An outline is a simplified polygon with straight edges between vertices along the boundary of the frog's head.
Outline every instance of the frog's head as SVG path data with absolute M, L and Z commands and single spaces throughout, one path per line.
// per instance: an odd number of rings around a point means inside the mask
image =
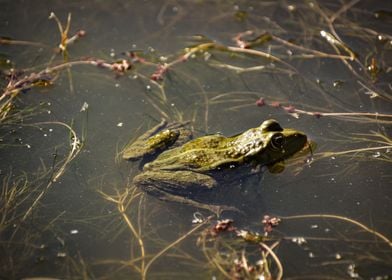
M 307 136 L 302 132 L 293 129 L 287 128 L 283 129 L 280 125 L 276 120 L 271 119 L 263 122 L 258 129 L 262 136 L 263 147 L 257 153 L 256 158 L 260 161 L 265 165 L 271 167 L 280 162 L 290 157 L 296 153 L 300 151 L 306 146 L 307 142 Z M 274 172 L 280 172 L 275 170 Z M 271 172 L 273 170 L 270 168 Z

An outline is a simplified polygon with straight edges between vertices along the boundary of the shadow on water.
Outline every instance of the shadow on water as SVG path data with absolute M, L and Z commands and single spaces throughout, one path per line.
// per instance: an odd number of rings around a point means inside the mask
M 0 180 L 0 279 L 31 279 L 42 277 L 74 279 L 209 279 L 390 279 L 392 270 L 390 165 L 392 144 L 391 134 L 391 11 L 385 1 L 281 1 L 271 2 L 249 1 L 162 1 L 158 4 L 142 1 L 97 1 L 86 3 L 4 1 L 0 13 L 0 86 Z M 308 152 L 285 162 L 285 170 L 278 174 L 268 173 L 230 182 L 230 189 L 216 192 L 217 200 L 236 206 L 241 212 L 225 211 L 219 216 L 204 209 L 159 200 L 142 192 L 132 184 L 133 177 L 141 172 L 139 163 L 122 161 L 121 153 L 124 147 L 162 119 L 173 121 L 190 121 L 195 137 L 216 133 L 234 136 L 271 118 L 277 119 L 282 126 L 303 130 L 314 145 L 312 155 Z

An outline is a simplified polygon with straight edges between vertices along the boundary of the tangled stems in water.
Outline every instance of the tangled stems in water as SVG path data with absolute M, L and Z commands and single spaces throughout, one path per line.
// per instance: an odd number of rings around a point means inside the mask
M 1 262 L 2 270 L 7 271 L 13 270 L 18 271 L 19 263 L 15 260 L 21 261 L 21 257 L 26 259 L 22 263 L 32 256 L 38 249 L 42 249 L 42 246 L 35 245 L 39 237 L 34 232 L 34 227 L 31 228 L 27 220 L 33 216 L 34 211 L 41 203 L 44 197 L 66 171 L 69 164 L 76 158 L 83 146 L 84 142 L 84 138 L 80 139 L 74 129 L 70 126 L 61 122 L 41 122 L 32 124 L 19 124 L 20 127 L 31 127 L 41 129 L 42 126 L 51 125 L 63 126 L 69 132 L 70 144 L 70 148 L 65 158 L 59 161 L 57 153 L 54 154 L 53 161 L 51 167 L 47 168 L 43 165 L 41 170 L 35 175 L 33 180 L 29 179 L 30 175 L 24 174 L 15 178 L 13 175 L 5 176 L 1 187 L 0 198 L 0 235 L 3 237 L 1 250 L 6 250 L 10 258 L 4 258 Z M 65 211 L 48 224 L 48 226 L 64 213 Z M 40 233 L 45 232 L 46 228 L 40 228 Z M 20 255 L 20 251 L 23 251 L 23 256 Z
M 194 227 L 186 233 L 157 253 L 154 256 L 147 264 L 143 273 L 142 274 L 142 279 L 145 280 L 147 276 L 147 272 L 150 267 L 156 259 L 157 259 L 169 250 L 184 240 L 188 237 L 193 233 L 200 229 L 202 227 L 213 218 L 210 216 L 201 223 Z
M 270 254 L 274 260 L 276 265 L 277 265 L 278 271 L 278 273 L 275 279 L 279 280 L 283 278 L 283 267 L 279 259 L 275 253 L 274 254 L 273 248 L 277 246 L 279 243 L 280 242 L 276 242 L 271 246 L 267 246 L 265 243 L 261 242 L 258 244 L 269 253 L 265 255 L 264 258 L 265 260 L 268 256 L 268 254 Z
M 357 121 L 359 119 L 354 117 L 365 117 L 368 122 L 369 118 L 374 119 L 378 122 L 382 122 L 391 123 L 392 121 L 392 115 L 388 114 L 373 113 L 367 112 L 323 112 L 309 111 L 298 109 L 292 105 L 286 105 L 280 102 L 274 101 L 270 102 L 261 97 L 257 100 L 256 100 L 255 104 L 259 107 L 267 106 L 283 110 L 295 118 L 299 118 L 300 115 L 306 115 L 313 116 L 318 118 L 323 117 L 329 117 L 344 118 L 347 120 Z
M 71 21 L 71 13 L 68 14 L 67 21 L 65 27 L 63 27 L 59 19 L 55 14 L 55 13 L 51 12 L 49 19 L 53 19 L 56 21 L 61 37 L 59 48 L 60 52 L 63 52 L 66 57 L 67 46 L 73 43 L 80 38 L 84 36 L 85 36 L 86 32 L 83 30 L 79 30 L 76 34 L 69 38 L 68 35 L 70 29 Z
M 228 279 L 255 279 L 261 276 L 265 279 L 283 279 L 283 267 L 281 262 L 273 249 L 281 243 L 277 241 L 269 245 L 269 241 L 276 240 L 289 240 L 295 242 L 292 237 L 281 236 L 281 232 L 278 236 L 261 235 L 238 229 L 232 225 L 233 220 L 221 220 L 213 227 L 205 230 L 200 236 L 197 243 L 201 246 L 206 258 L 212 266 L 216 268 Z M 304 215 L 282 216 L 280 218 L 276 217 L 264 216 L 263 222 L 264 226 L 264 233 L 272 232 L 270 227 L 266 232 L 267 225 L 277 226 L 280 221 L 287 222 L 291 220 L 306 219 L 330 219 L 352 224 L 387 243 L 388 247 L 392 247 L 392 242 L 388 237 L 356 220 L 344 216 L 329 214 L 306 214 Z M 261 260 L 257 262 L 257 265 L 251 265 L 248 260 L 247 253 L 243 248 L 239 257 L 238 241 L 234 243 L 226 240 L 229 233 L 235 233 L 237 238 L 240 237 L 244 240 L 253 244 L 256 244 L 262 248 L 261 255 Z M 270 270 L 272 264 L 268 259 L 269 255 L 276 267 L 276 273 L 273 277 Z M 331 238 L 309 237 L 310 240 L 329 240 L 336 241 L 337 239 Z M 341 259 L 339 253 L 337 258 Z M 225 236 L 220 236 L 225 232 Z M 365 240 L 359 240 L 361 243 Z M 306 242 L 304 238 L 302 242 Z M 351 238 L 350 241 L 355 242 Z
M 152 254 L 153 256 L 146 262 L 148 255 L 145 248 L 145 243 L 143 239 L 141 224 L 142 209 L 141 205 L 144 200 L 143 193 L 135 187 L 132 187 L 121 193 L 116 189 L 116 195 L 110 195 L 103 192 L 99 191 L 103 198 L 115 204 L 119 213 L 129 229 L 138 242 L 139 252 L 140 253 L 138 257 L 134 257 L 129 261 L 120 261 L 120 263 L 131 267 L 138 272 L 143 280 L 147 279 L 147 275 L 148 271 L 155 261 L 171 249 L 193 234 L 195 232 L 201 228 L 213 218 L 211 216 L 207 218 L 199 224 L 180 236 L 178 239 L 172 242 L 157 253 Z M 136 209 L 137 219 L 137 227 L 130 216 L 130 212 L 133 211 L 132 206 L 137 203 L 139 199 L 139 205 Z M 132 251 L 129 255 L 133 256 Z M 139 265 L 135 264 L 140 261 Z
M 360 158 L 359 154 L 365 155 L 371 153 L 369 157 L 375 160 L 379 160 L 388 162 L 392 162 L 392 159 L 390 155 L 390 151 L 392 150 L 392 139 L 380 133 L 372 131 L 371 134 L 354 134 L 350 136 L 344 137 L 351 143 L 357 142 L 362 144 L 366 142 L 366 147 L 363 148 L 351 149 L 340 151 L 332 151 L 318 152 L 313 155 L 315 160 L 336 156 L 340 156 L 353 155 L 357 158 Z M 386 152 L 380 152 L 384 150 Z M 376 153 L 372 152 L 376 151 Z
M 273 250 L 279 245 L 279 241 L 274 242 L 268 246 L 268 234 L 273 229 L 265 226 L 263 235 L 245 230 L 239 229 L 233 225 L 234 220 L 227 219 L 223 220 L 218 220 L 215 225 L 203 231 L 199 237 L 198 242 L 206 258 L 213 268 L 214 266 L 220 273 L 229 279 L 259 279 L 261 278 L 270 280 L 275 279 L 282 279 L 283 275 L 283 267 L 279 259 Z M 248 258 L 249 253 L 247 249 L 248 245 L 257 251 L 261 258 L 253 265 Z M 272 227 L 276 227 L 280 220 L 269 216 L 265 216 L 263 222 L 264 226 L 269 225 Z M 274 276 L 272 277 L 271 268 L 274 263 L 277 270 Z M 232 240 L 226 240 L 228 233 Z M 244 248 L 244 242 L 248 243 Z M 270 261 L 270 256 L 274 262 Z M 237 247 L 241 244 L 241 248 Z M 238 254 L 241 250 L 241 255 Z
M 68 130 L 71 135 L 71 141 L 70 146 L 71 148 L 66 158 L 58 170 L 56 171 L 53 170 L 53 173 L 48 183 L 44 189 L 40 193 L 25 213 L 21 221 L 25 221 L 26 219 L 32 212 L 42 198 L 46 193 L 58 179 L 62 176 L 70 162 L 78 155 L 81 150 L 83 146 L 84 141 L 79 139 L 74 129 L 68 125 L 64 123 L 60 122 L 42 122 L 40 123 L 36 123 L 35 126 L 44 125 L 59 125 L 64 127 Z
M 109 201 L 114 203 L 117 207 L 118 211 L 137 241 L 139 246 L 140 256 L 139 261 L 140 259 L 140 266 L 136 266 L 133 262 L 129 264 L 137 271 L 142 274 L 145 269 L 145 248 L 143 240 L 141 234 L 141 229 L 135 227 L 132 221 L 128 216 L 127 211 L 134 201 L 134 200 L 138 199 L 142 200 L 143 196 L 141 192 L 137 191 L 135 187 L 131 191 L 127 189 L 121 194 L 117 189 L 115 196 L 107 194 L 101 191 L 98 192 L 103 196 L 103 198 Z M 141 214 L 140 207 L 137 212 L 138 216 L 142 215 Z
M 283 220 L 307 219 L 314 218 L 331 219 L 344 221 L 355 225 L 361 228 L 367 232 L 375 236 L 376 236 L 388 244 L 388 246 L 392 248 L 392 241 L 389 239 L 384 235 L 375 230 L 370 228 L 363 224 L 353 219 L 346 217 L 337 215 L 327 214 L 307 214 L 303 215 L 285 216 L 279 217 Z

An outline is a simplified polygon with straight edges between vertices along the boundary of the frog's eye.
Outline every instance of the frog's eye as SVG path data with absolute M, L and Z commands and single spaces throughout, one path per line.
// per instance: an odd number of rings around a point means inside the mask
M 281 133 L 276 133 L 276 134 L 272 136 L 271 141 L 271 145 L 274 150 L 277 150 L 282 149 L 282 148 L 285 143 L 285 139 L 283 134 Z
M 264 132 L 282 131 L 283 131 L 283 129 L 280 125 L 276 120 L 270 119 L 271 120 L 267 120 L 262 123 L 261 127 Z

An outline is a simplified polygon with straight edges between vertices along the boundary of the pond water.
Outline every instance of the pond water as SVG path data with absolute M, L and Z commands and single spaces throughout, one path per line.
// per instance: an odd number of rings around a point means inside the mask
M 267 250 L 258 243 L 247 243 L 232 232 L 212 234 L 211 229 L 219 219 L 232 219 L 236 228 L 263 234 L 263 215 L 278 216 L 282 219 L 263 242 L 277 255 L 267 254 L 271 277 L 263 270 L 264 279 L 277 279 L 282 271 L 284 279 L 392 279 L 392 251 L 391 130 L 392 8 L 389 1 L 174 1 L 44 1 L 2 0 L 0 15 L 1 102 L 0 153 L 1 200 L 0 205 L 0 279 L 15 279 L 46 277 L 61 279 L 253 279 L 257 273 L 240 267 L 239 262 L 255 267 Z M 164 119 L 171 121 L 190 121 L 195 136 L 218 133 L 234 136 L 271 118 L 278 120 L 281 125 L 303 131 L 317 146 L 313 153 L 287 162 L 285 170 L 278 174 L 269 173 L 233 181 L 217 194 L 228 205 L 235 205 L 240 212 L 224 211 L 219 218 L 214 213 L 188 205 L 159 200 L 138 190 L 132 183 L 132 178 L 141 171 L 139 163 L 121 160 L 121 152 L 127 143 Z M 58 49 L 62 38 L 55 17 L 65 26 L 70 13 L 69 39 L 82 29 L 86 35 L 68 44 L 63 52 Z M 113 70 L 121 65 L 130 68 L 125 71 Z M 197 215 L 202 223 L 191 223 Z

